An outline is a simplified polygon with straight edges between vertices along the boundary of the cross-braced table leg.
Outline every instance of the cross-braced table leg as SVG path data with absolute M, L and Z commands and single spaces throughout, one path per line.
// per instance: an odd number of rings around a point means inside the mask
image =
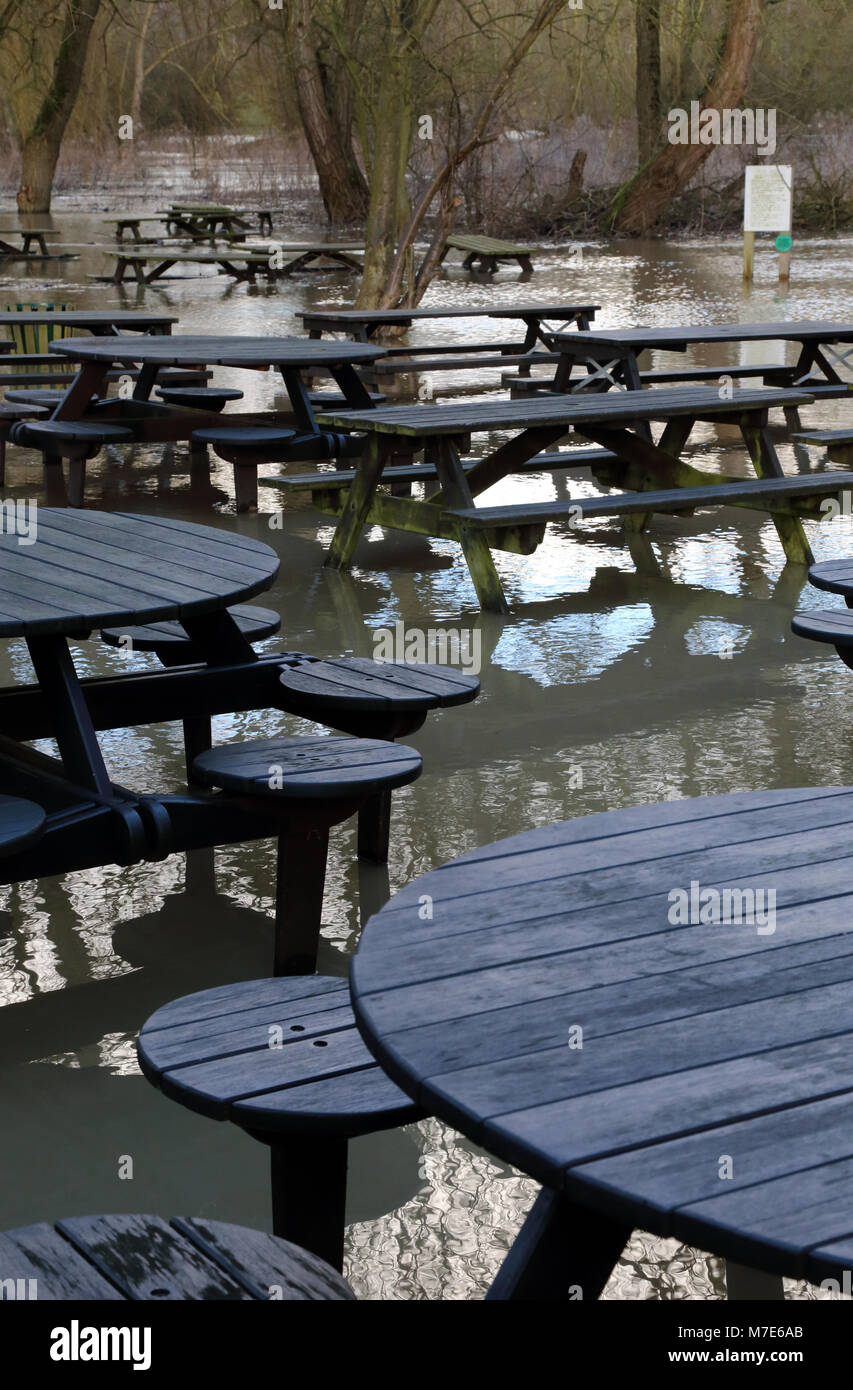
M 630 1226 L 573 1203 L 561 1193 L 543 1187 L 486 1296 L 487 1301 L 518 1301 L 597 1300 L 604 1289 L 612 1271 L 631 1234 Z

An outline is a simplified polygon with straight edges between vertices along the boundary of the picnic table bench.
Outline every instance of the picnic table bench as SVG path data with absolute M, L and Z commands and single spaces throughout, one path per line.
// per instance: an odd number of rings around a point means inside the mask
M 544 1186 L 487 1298 L 597 1299 L 634 1228 L 677 1240 L 770 1276 L 840 1280 L 853 1261 L 853 957 L 850 953 L 851 788 L 799 788 L 667 802 L 577 818 L 479 848 L 411 883 L 366 924 L 352 965 L 351 990 L 358 1030 L 382 1067 L 416 1104 Z M 432 904 L 430 921 L 418 910 L 425 900 Z
M 9 259 L 66 260 L 78 258 L 76 253 L 66 252 L 57 255 L 50 252 L 47 245 L 46 232 L 39 230 L 16 228 L 0 228 L 0 259 Z M 6 240 L 10 235 L 22 238 L 19 246 Z M 34 252 L 33 245 L 37 248 Z
M 446 240 L 439 262 L 443 262 L 449 250 L 454 249 L 464 253 L 463 267 L 467 269 L 478 268 L 488 273 L 495 273 L 502 262 L 513 261 L 517 262 L 525 272 L 532 273 L 533 268 L 531 259 L 535 248 L 515 244 L 489 237 L 478 235 L 451 234 Z
M 810 403 L 811 396 L 795 391 L 734 389 L 729 400 L 710 387 L 676 387 L 614 395 L 589 392 L 519 401 L 490 401 L 448 405 L 379 407 L 361 414 L 336 410 L 317 415 L 320 422 L 367 436 L 349 487 L 337 489 L 332 476 L 318 475 L 315 504 L 339 518 L 325 563 L 336 569 L 349 566 L 364 525 L 375 524 L 460 542 L 482 608 L 505 613 L 508 605 L 490 553 L 491 548 L 530 555 L 542 541 L 547 523 L 564 519 L 572 527 L 597 514 L 594 502 L 579 498 L 548 504 L 523 503 L 475 514 L 475 496 L 537 457 L 572 430 L 609 453 L 590 462 L 598 482 L 643 496 L 643 505 L 630 495 L 601 501 L 598 514 L 632 516 L 632 529 L 643 530 L 654 511 L 685 512 L 695 505 L 737 505 L 770 513 L 788 560 L 807 562 L 812 558 L 800 517 L 819 517 L 820 496 L 838 496 L 850 482 L 846 473 L 786 480 L 766 425 L 770 408 Z M 760 481 L 706 473 L 683 461 L 681 451 L 697 421 L 736 424 Z M 429 445 L 440 488 L 424 501 L 389 495 L 380 489 L 385 466 Z M 460 457 L 474 432 L 512 431 L 514 436 L 466 471 Z M 655 445 L 648 426 L 654 421 L 664 422 L 664 431 Z

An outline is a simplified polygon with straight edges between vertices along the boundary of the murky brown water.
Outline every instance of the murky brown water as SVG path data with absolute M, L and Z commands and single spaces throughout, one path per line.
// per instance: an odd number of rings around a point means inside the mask
M 363 920 L 388 891 L 474 846 L 559 819 L 647 801 L 754 788 L 853 782 L 850 675 L 834 655 L 791 636 L 788 622 L 806 581 L 803 570 L 785 570 L 775 530 L 757 514 L 719 512 L 709 535 L 704 517 L 656 519 L 651 533 L 659 574 L 639 577 L 615 529 L 605 521 L 578 534 L 555 526 L 532 559 L 499 554 L 496 561 L 514 612 L 506 619 L 478 616 L 472 587 L 455 545 L 376 531 L 361 546 L 351 578 L 320 568 L 329 521 L 302 507 L 288 512 L 283 531 L 268 526 L 281 495 L 262 488 L 259 516 L 234 518 L 228 466 L 214 460 L 209 487 L 190 486 L 185 453 L 140 449 L 90 464 L 89 506 L 162 511 L 264 538 L 282 555 L 281 577 L 265 601 L 282 612 L 284 643 L 311 652 L 372 654 L 371 631 L 402 618 L 409 627 L 460 626 L 483 633 L 483 695 L 475 705 L 432 717 L 412 740 L 425 756 L 422 780 L 397 794 L 389 872 L 356 868 L 354 827 L 333 831 L 320 969 L 344 975 Z M 0 1229 L 69 1214 L 126 1210 L 199 1214 L 261 1227 L 268 1225 L 266 1152 L 231 1126 L 213 1124 L 162 1098 L 138 1074 L 132 1040 L 151 1010 L 184 992 L 269 973 L 274 847 L 266 842 L 129 869 L 108 868 L 0 890 L 0 1094 L 4 1123 Z M 535 1194 L 536 1186 L 434 1120 L 353 1144 L 348 1273 L 360 1297 L 477 1299 L 484 1293 Z M 780 291 L 768 250 L 750 292 L 740 282 L 739 247 L 733 242 L 588 246 L 581 263 L 569 247 L 543 253 L 528 284 L 509 271 L 490 286 L 451 271 L 431 290 L 430 302 L 454 304 L 573 299 L 603 303 L 598 325 L 853 317 L 853 242 L 811 242 L 795 251 L 792 288 Z M 139 292 L 92 284 L 85 276 L 106 269 L 96 251 L 37 278 L 0 278 L 0 304 L 20 298 L 169 309 L 185 331 L 298 332 L 295 311 L 310 304 L 351 302 L 354 281 L 338 273 L 255 290 L 206 277 Z M 636 1233 L 606 1292 L 612 1298 L 717 1298 L 724 1292 L 723 1265 L 707 1255 Z M 116 780 L 144 789 L 178 789 L 183 767 L 179 729 L 169 726 L 105 734 L 102 745 Z M 297 719 L 253 714 L 215 721 L 219 740 L 309 728 Z M 818 558 L 851 553 L 853 524 L 845 517 L 809 529 Z M 146 666 L 91 641 L 74 650 L 83 674 Z M 10 450 L 8 494 L 38 496 L 40 471 L 34 455 Z M 699 439 L 705 464 L 746 471 L 740 451 L 709 429 Z M 489 500 L 552 496 L 556 481 L 547 474 L 503 483 Z M 96 218 L 61 214 L 56 220 L 65 241 L 104 240 Z M 32 678 L 24 646 L 11 642 L 0 649 L 0 681 Z M 246 391 L 247 405 L 273 401 L 273 377 L 221 373 Z M 806 422 L 845 423 L 845 402 L 812 407 Z M 483 322 L 455 320 L 447 338 L 483 338 Z M 494 389 L 496 373 L 472 373 L 453 382 Z M 133 1157 L 133 1180 L 118 1178 L 123 1155 Z M 799 468 L 790 445 L 779 448 L 786 470 Z M 588 492 L 589 479 L 579 473 L 566 488 Z M 701 350 L 693 361 L 732 361 Z M 435 324 L 412 336 L 434 342 Z M 826 604 L 806 587 L 802 602 Z M 775 360 L 766 347 L 750 360 Z

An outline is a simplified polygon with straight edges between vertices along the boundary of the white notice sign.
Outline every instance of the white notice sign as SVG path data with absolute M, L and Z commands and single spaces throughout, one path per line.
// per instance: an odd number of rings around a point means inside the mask
M 745 169 L 744 231 L 749 232 L 790 232 L 792 224 L 792 166 L 753 165 Z

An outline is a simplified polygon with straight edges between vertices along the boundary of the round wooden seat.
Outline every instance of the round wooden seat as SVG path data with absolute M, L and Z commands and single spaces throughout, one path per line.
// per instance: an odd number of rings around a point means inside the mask
M 137 1042 L 139 1061 L 144 1075 L 168 1097 L 209 1118 L 233 1122 L 271 1147 L 274 1231 L 306 1247 L 339 1268 L 342 1260 L 348 1141 L 354 1137 L 411 1123 L 423 1114 L 385 1074 L 362 1041 L 354 1022 L 347 979 L 313 975 L 296 978 L 256 980 L 202 991 L 163 1006 L 144 1023 Z
M 414 781 L 422 771 L 422 758 L 416 750 L 405 745 L 370 739 L 319 736 L 265 739 L 217 746 L 199 755 L 193 765 L 194 776 L 199 783 L 245 797 L 305 801 L 348 801 L 354 798 L 359 800 Z
M 243 399 L 244 393 L 238 389 L 215 387 L 170 387 L 164 386 L 156 389 L 156 395 L 166 403 L 191 408 L 213 411 L 221 411 L 228 402 Z
M 795 614 L 791 623 L 792 631 L 799 636 L 816 641 L 831 644 L 840 648 L 853 648 L 853 613 L 840 609 L 811 610 Z
M 106 643 L 142 652 L 154 651 L 164 664 L 191 664 L 196 657 L 194 646 L 186 631 L 179 621 L 175 620 L 123 628 L 117 627 L 101 629 L 100 636 Z M 281 626 L 281 616 L 273 610 L 252 604 L 234 606 L 228 610 L 241 632 L 252 642 L 259 641 L 278 632 Z
M 4 421 L 17 421 L 28 418 L 43 418 L 49 416 L 49 409 L 43 405 L 10 402 L 5 400 L 0 403 L 0 428 Z
M 259 426 L 233 427 L 224 426 L 220 428 L 210 427 L 194 431 L 192 437 L 194 443 L 209 445 L 229 461 L 234 457 L 263 455 L 264 461 L 276 461 L 276 450 L 287 450 L 296 433 L 293 429 Z
M 423 768 L 419 752 L 407 746 L 367 738 L 305 737 L 277 738 L 217 746 L 198 755 L 192 765 L 192 780 L 200 785 L 220 789 L 277 822 L 278 832 L 274 975 L 309 975 L 315 971 L 321 927 L 329 829 L 359 812 L 380 810 L 380 829 L 386 840 L 392 790 L 416 780 Z
M 104 443 L 129 441 L 134 437 L 131 428 L 107 420 L 99 421 L 76 420 L 70 421 L 49 419 L 45 421 L 37 420 L 26 422 L 20 428 L 25 434 L 27 441 L 42 444 L 47 448 L 66 443 L 94 445 Z
M 309 399 L 312 406 L 325 409 L 349 409 L 349 403 L 343 393 L 309 392 Z M 387 395 L 379 392 L 367 392 L 372 406 L 387 402 Z
M 34 388 L 6 390 L 5 400 L 9 402 L 31 405 L 38 405 L 46 407 L 53 407 L 59 403 L 67 393 L 67 389 L 49 388 L 38 389 Z
M 809 569 L 809 582 L 819 589 L 844 595 L 848 602 L 853 602 L 853 560 L 840 559 L 813 564 Z
M 317 1256 L 278 1237 L 239 1226 L 201 1218 L 173 1218 L 125 1213 L 79 1217 L 42 1223 L 0 1233 L 4 1280 L 12 1281 L 13 1298 L 59 1301 L 276 1301 L 354 1300 L 355 1294 L 340 1274 Z M 133 1369 L 145 1369 L 140 1361 Z
M 333 724 L 335 715 L 378 716 L 421 716 L 419 724 L 430 710 L 467 703 L 475 699 L 481 686 L 478 678 L 445 665 L 380 662 L 367 658 L 348 658 L 325 660 L 302 659 L 295 664 L 285 666 L 280 676 L 287 711 L 314 717 L 328 716 Z
M 0 795 L 0 857 L 4 857 L 26 848 L 37 841 L 43 833 L 46 819 L 46 814 L 42 807 L 31 801 L 11 796 Z

